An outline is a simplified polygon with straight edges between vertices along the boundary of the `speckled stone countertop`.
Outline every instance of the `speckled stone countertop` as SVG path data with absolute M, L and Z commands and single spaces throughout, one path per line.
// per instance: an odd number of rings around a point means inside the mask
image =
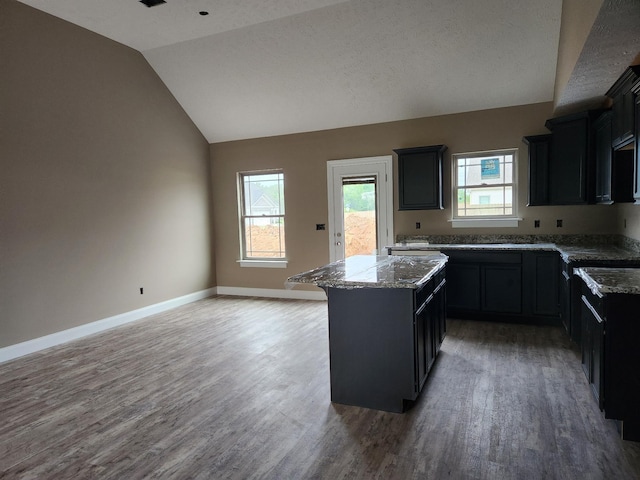
M 425 283 L 443 268 L 448 258 L 441 254 L 435 254 L 418 257 L 396 256 L 374 256 L 358 255 L 289 277 L 286 282 L 289 287 L 297 283 L 313 284 L 325 288 L 329 287 L 340 288 L 417 288 Z
M 640 265 L 640 250 L 636 248 L 625 248 L 614 243 L 620 239 L 610 235 L 547 235 L 543 236 L 527 235 L 474 235 L 442 236 L 398 236 L 399 243 L 389 247 L 396 251 L 423 251 L 456 250 L 533 250 L 558 251 L 565 262 L 580 262 L 601 263 L 614 262 L 623 263 L 628 262 Z M 637 243 L 627 241 L 628 247 L 638 247 Z
M 613 245 L 564 245 L 560 244 L 556 246 L 564 261 L 573 262 L 583 261 L 610 262 L 636 262 L 640 263 L 640 253 L 617 246 Z
M 640 268 L 612 268 L 590 267 L 584 267 L 575 269 L 574 273 L 583 279 L 590 290 L 596 295 L 601 297 L 607 294 L 627 294 L 640 295 Z
M 488 243 L 466 244 L 459 243 L 447 244 L 403 243 L 388 247 L 396 251 L 429 251 L 452 250 L 537 250 L 558 251 L 556 245 L 552 244 L 537 243 L 531 244 L 501 243 Z

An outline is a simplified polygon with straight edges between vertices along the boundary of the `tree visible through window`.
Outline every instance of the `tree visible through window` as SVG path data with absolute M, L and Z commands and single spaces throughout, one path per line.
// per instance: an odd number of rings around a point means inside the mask
M 282 171 L 270 171 L 266 172 L 251 172 L 239 174 L 241 239 L 243 260 L 257 260 L 282 259 L 286 257 L 285 242 L 285 230 L 284 175 Z
M 504 150 L 498 151 L 453 155 L 454 173 L 453 177 L 454 185 L 454 218 L 482 218 L 513 217 L 515 213 L 513 202 L 515 194 L 514 172 L 515 156 L 516 150 Z

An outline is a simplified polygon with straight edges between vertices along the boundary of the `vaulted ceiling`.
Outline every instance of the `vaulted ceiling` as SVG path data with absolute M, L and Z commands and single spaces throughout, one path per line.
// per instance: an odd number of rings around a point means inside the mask
M 553 100 L 563 0 L 273 0 L 170 0 L 151 8 L 136 0 L 21 0 L 22 2 L 124 44 L 141 52 L 207 139 L 216 142 L 302 132 L 549 101 Z M 575 95 L 581 84 L 570 79 L 567 94 Z M 579 92 L 572 103 L 586 101 Z M 624 71 L 624 63 L 614 77 Z

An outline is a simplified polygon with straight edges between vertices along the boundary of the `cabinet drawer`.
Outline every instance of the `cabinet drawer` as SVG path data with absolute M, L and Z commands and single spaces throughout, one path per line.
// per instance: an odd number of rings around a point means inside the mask
M 444 251 L 443 249 L 443 253 L 449 256 L 449 263 L 459 263 L 512 263 L 519 264 L 522 260 L 522 255 L 520 252 L 506 251 L 458 251 L 452 250 Z

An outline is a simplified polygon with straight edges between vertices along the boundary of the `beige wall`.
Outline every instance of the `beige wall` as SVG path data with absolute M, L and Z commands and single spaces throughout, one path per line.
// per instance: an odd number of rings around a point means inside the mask
M 618 216 L 617 223 L 619 227 L 618 233 L 639 241 L 640 241 L 640 205 L 632 204 L 622 204 L 617 206 L 618 210 Z
M 139 52 L 10 0 L 1 0 L 0 9 L 1 52 L 0 91 L 0 310 L 0 348 L 214 286 L 211 255 L 208 144 Z
M 397 179 L 395 179 L 395 202 L 394 226 L 395 234 L 452 234 L 475 233 L 537 234 L 616 233 L 619 220 L 614 206 L 527 207 L 527 147 L 521 142 L 524 135 L 548 133 L 544 126 L 545 120 L 551 117 L 552 105 L 547 103 L 333 130 L 328 131 L 215 144 L 211 145 L 212 179 L 214 204 L 217 281 L 220 286 L 264 288 L 283 288 L 283 283 L 288 276 L 329 262 L 328 231 L 315 231 L 315 223 L 328 223 L 326 171 L 327 160 L 392 154 L 394 148 L 441 144 L 447 145 L 444 186 L 446 207 L 443 211 L 397 211 Z M 518 148 L 518 174 L 520 187 L 518 197 L 518 215 L 524 219 L 518 228 L 496 229 L 453 229 L 450 223 L 451 187 L 450 154 L 513 147 Z M 283 270 L 242 268 L 238 265 L 239 245 L 236 182 L 236 171 L 282 167 L 285 173 L 286 233 L 289 267 Z M 564 228 L 556 228 L 556 219 L 563 219 Z M 535 219 L 541 220 L 541 228 L 534 229 Z M 415 222 L 421 222 L 421 230 L 415 230 Z

